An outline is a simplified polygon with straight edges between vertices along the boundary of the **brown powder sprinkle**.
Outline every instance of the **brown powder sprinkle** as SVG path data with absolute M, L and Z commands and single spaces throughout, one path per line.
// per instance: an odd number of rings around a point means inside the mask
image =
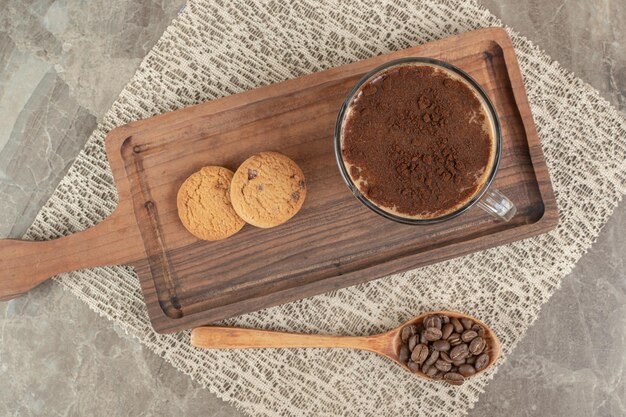
M 494 138 L 485 127 L 487 120 L 484 108 L 473 92 L 465 83 L 427 65 L 405 65 L 387 70 L 365 84 L 350 104 L 342 133 L 342 157 L 349 166 L 350 176 L 367 198 L 379 206 L 390 209 L 403 215 L 419 218 L 433 218 L 449 213 L 472 198 L 479 190 L 486 179 L 484 174 L 493 162 Z

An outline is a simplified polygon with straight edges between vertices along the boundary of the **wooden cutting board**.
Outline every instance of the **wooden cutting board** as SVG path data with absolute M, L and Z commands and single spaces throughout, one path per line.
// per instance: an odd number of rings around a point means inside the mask
M 106 150 L 119 193 L 119 206 L 105 221 L 86 231 L 49 242 L 0 241 L 0 254 L 3 266 L 0 276 L 0 299 L 8 299 L 28 290 L 53 274 L 94 266 L 124 264 L 133 266 L 138 274 L 152 323 L 157 332 L 172 332 L 371 280 L 385 275 L 433 263 L 550 231 L 558 223 L 558 211 L 512 44 L 504 29 L 489 28 L 402 50 L 128 124 L 111 131 L 105 140 Z M 510 223 L 504 223 L 475 208 L 448 222 L 430 226 L 406 226 L 380 217 L 361 204 L 350 192 L 338 172 L 333 151 L 333 132 L 338 111 L 349 90 L 366 72 L 392 59 L 412 56 L 431 57 L 450 62 L 466 71 L 482 85 L 493 102 L 501 119 L 504 147 L 500 168 L 494 184 L 518 206 L 518 213 Z M 193 172 L 206 165 L 222 165 L 234 171 L 246 157 L 263 150 L 280 151 L 300 164 L 310 189 L 302 210 L 288 222 L 273 229 L 260 229 L 247 225 L 235 236 L 216 242 L 199 241 L 186 231 L 177 217 L 176 196 L 179 186 Z

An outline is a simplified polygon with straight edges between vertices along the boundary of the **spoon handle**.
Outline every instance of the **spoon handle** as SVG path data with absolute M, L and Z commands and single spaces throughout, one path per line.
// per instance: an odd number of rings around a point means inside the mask
M 194 347 L 217 349 L 226 349 L 235 348 L 239 349 L 260 348 L 349 348 L 381 352 L 386 344 L 386 339 L 380 335 L 361 337 L 354 337 L 290 333 L 264 330 L 240 328 L 206 326 L 193 329 L 191 336 L 191 343 Z

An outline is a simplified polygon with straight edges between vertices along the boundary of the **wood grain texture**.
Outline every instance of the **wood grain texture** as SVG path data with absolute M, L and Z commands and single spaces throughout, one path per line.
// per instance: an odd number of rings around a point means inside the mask
M 125 263 L 136 267 L 152 323 L 158 332 L 171 332 L 367 281 L 379 277 L 550 231 L 558 222 L 558 211 L 511 42 L 503 29 L 489 28 L 384 55 L 132 123 L 111 131 L 104 142 L 119 193 L 120 203 L 110 223 L 106 221 L 92 229 L 67 239 L 78 242 L 87 237 L 98 245 L 60 245 L 53 250 L 70 260 L 53 262 L 39 253 L 43 247 L 29 244 L 17 249 L 12 243 L 0 242 L 0 255 L 17 258 L 0 277 L 0 297 L 10 298 L 42 281 L 46 275 L 90 266 Z M 427 56 L 447 61 L 466 71 L 482 85 L 497 109 L 501 123 L 504 143 L 501 163 L 494 184 L 516 204 L 519 212 L 510 223 L 502 223 L 476 208 L 449 222 L 430 226 L 406 226 L 379 217 L 356 200 L 345 185 L 336 166 L 332 143 L 337 113 L 347 93 L 363 74 L 389 60 L 412 56 Z M 308 181 L 308 197 L 301 211 L 287 223 L 272 229 L 260 229 L 247 225 L 238 234 L 219 242 L 199 241 L 184 229 L 176 213 L 176 192 L 186 177 L 204 165 L 221 165 L 233 170 L 251 154 L 267 150 L 282 152 L 299 163 Z M 25 279 L 30 267 L 25 263 L 31 255 L 41 260 L 36 280 Z M 3 289 L 13 280 L 22 283 L 7 292 Z
M 421 323 L 427 315 L 445 315 L 451 318 L 469 318 L 484 328 L 486 345 L 485 353 L 489 353 L 489 363 L 480 373 L 492 366 L 497 360 L 501 351 L 500 341 L 497 336 L 489 326 L 474 317 L 458 312 L 440 310 L 421 314 L 404 323 L 396 328 L 384 333 L 368 336 L 341 336 L 310 334 L 303 334 L 254 329 L 210 326 L 206 326 L 194 328 L 191 334 L 191 343 L 193 347 L 212 349 L 245 349 L 268 348 L 346 348 L 370 351 L 385 356 L 411 372 L 405 363 L 401 362 L 399 358 L 401 343 L 401 330 L 407 325 Z M 414 374 L 425 379 L 431 379 L 420 371 Z

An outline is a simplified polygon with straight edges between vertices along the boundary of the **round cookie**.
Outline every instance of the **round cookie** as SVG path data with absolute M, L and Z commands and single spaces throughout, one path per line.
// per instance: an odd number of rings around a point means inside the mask
M 302 206 L 307 192 L 304 176 L 301 170 L 295 162 L 280 153 L 272 152 L 262 152 L 251 157 L 242 163 L 235 173 L 231 183 L 230 196 L 233 207 L 239 216 L 248 223 L 258 227 L 265 228 L 273 227 L 284 223 L 296 214 Z
M 246 224 L 234 210 L 231 204 L 229 194 L 229 187 L 234 173 L 226 168 L 215 166 L 209 166 L 201 169 L 187 178 L 178 191 L 177 200 L 178 215 L 186 229 L 195 236 L 204 240 L 218 240 L 226 238 L 234 234 Z

